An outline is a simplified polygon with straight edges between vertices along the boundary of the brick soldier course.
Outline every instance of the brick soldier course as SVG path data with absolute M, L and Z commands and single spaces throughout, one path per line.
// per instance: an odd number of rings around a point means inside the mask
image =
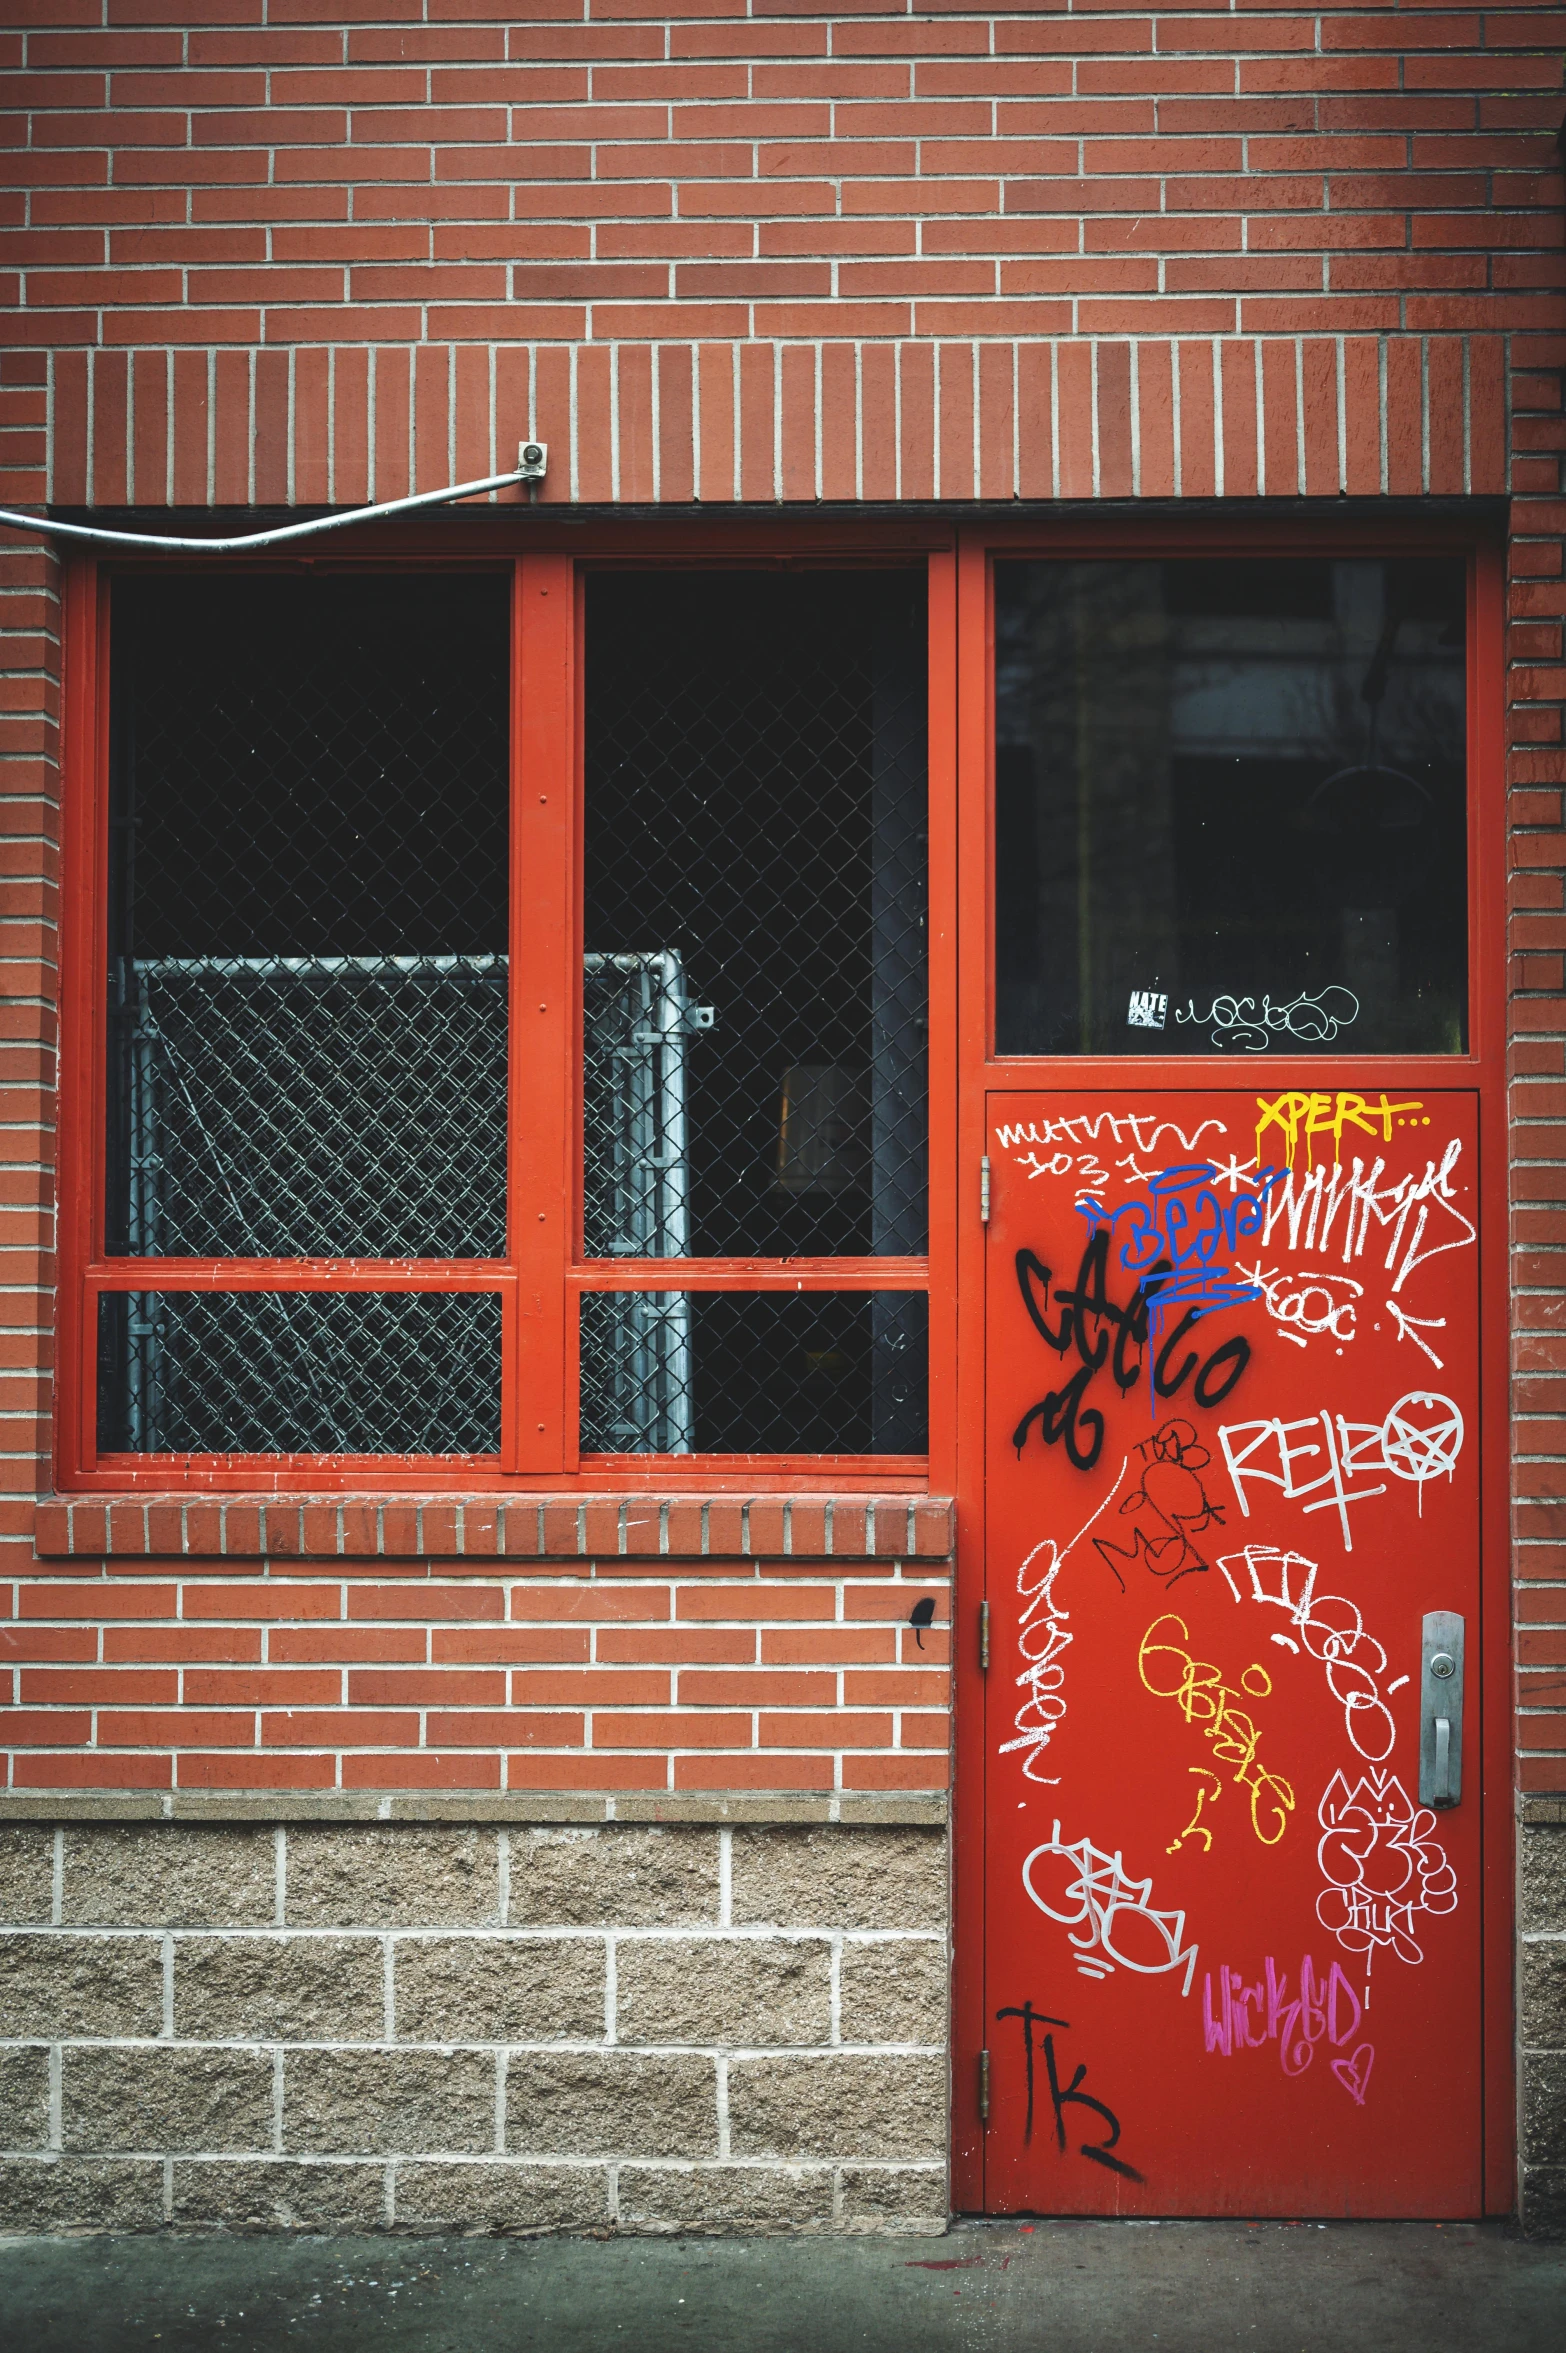
M 523 434 L 550 442 L 543 505 L 694 513 L 1208 502 L 1306 516 L 1351 501 L 1472 500 L 1509 549 L 1508 741 L 1521 2186 L 1526 2221 L 1566 2226 L 1566 1140 L 1566 660 L 1560 9 L 809 5 L 722 0 L 685 15 L 657 0 L 369 0 L 349 13 L 287 0 L 36 0 L 0 32 L 5 317 L 0 322 L 0 498 L 129 518 L 384 500 L 503 468 Z M 949 1507 L 943 1499 L 536 1497 L 52 1501 L 51 1410 L 61 613 L 56 559 L 11 534 L 0 554 L 0 792 L 4 797 L 6 1500 L 0 1503 L 0 1678 L 7 1766 L 0 1816 L 0 2216 L 10 2225 L 931 2228 L 945 2214 Z M 915 1648 L 907 1613 L 928 1592 L 938 1621 Z

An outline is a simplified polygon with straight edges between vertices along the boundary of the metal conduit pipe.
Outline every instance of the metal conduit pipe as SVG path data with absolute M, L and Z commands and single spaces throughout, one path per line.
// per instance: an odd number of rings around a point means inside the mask
M 90 524 L 80 524 L 0 508 L 0 524 L 42 535 L 115 546 L 207 554 L 249 551 L 335 530 L 351 524 L 460 500 L 521 482 L 529 484 L 532 497 L 547 468 L 547 444 L 529 442 L 520 446 L 518 467 L 506 473 L 239 536 L 224 538 L 175 536 L 124 531 Z

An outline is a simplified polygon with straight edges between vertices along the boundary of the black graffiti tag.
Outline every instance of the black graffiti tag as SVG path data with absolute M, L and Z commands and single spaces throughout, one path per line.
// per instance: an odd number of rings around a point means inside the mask
M 1149 1336 L 1150 1302 L 1172 1269 L 1167 1256 L 1133 1282 L 1130 1298 L 1121 1304 L 1110 1296 L 1108 1282 L 1109 1228 L 1096 1230 L 1083 1252 L 1074 1287 L 1051 1290 L 1053 1271 L 1029 1248 L 1016 1251 L 1014 1263 L 1018 1287 L 1027 1316 L 1047 1346 L 1063 1358 L 1073 1349 L 1079 1361 L 1069 1380 L 1028 1407 L 1011 1435 L 1019 1456 L 1035 1422 L 1046 1446 L 1064 1442 L 1067 1457 L 1076 1469 L 1090 1471 L 1099 1460 L 1106 1430 L 1103 1412 L 1083 1402 L 1092 1383 L 1106 1367 L 1117 1390 L 1124 1396 L 1141 1378 Z M 1250 1361 L 1250 1343 L 1235 1333 L 1203 1359 L 1191 1348 L 1176 1367 L 1172 1360 L 1199 1317 L 1194 1309 L 1187 1311 L 1160 1342 L 1152 1364 L 1154 1395 L 1171 1399 L 1195 1373 L 1191 1396 L 1206 1409 L 1218 1406 L 1229 1396 Z M 1052 1298 L 1059 1322 L 1049 1321 Z
M 1208 1571 L 1210 1565 L 1192 1539 L 1213 1526 L 1224 1526 L 1224 1511 L 1207 1493 L 1198 1474 L 1212 1461 L 1191 1423 L 1175 1417 L 1130 1451 L 1142 1461 L 1142 1477 L 1118 1507 L 1130 1544 L 1115 1544 L 1108 1534 L 1093 1537 L 1094 1547 L 1125 1591 L 1123 1568 L 1141 1563 L 1167 1587 L 1188 1574 Z
M 1125 2161 L 1111 2154 L 1122 2135 L 1119 2119 L 1106 2104 L 1079 2089 L 1087 2073 L 1085 2064 L 1078 2063 L 1068 2085 L 1062 2086 L 1057 2065 L 1054 2035 L 1046 2030 L 1042 2037 L 1042 2048 L 1058 2148 L 1063 2154 L 1067 2148 L 1066 2109 L 1072 2106 L 1093 2112 L 1108 2128 L 1106 2137 L 1097 2144 L 1087 2140 L 1078 2145 L 1078 2154 L 1130 2180 L 1142 2183 L 1144 2176 Z M 1030 1999 L 1019 2006 L 1001 2007 L 996 2013 L 997 2022 L 1014 2017 L 1022 2022 L 1026 2079 L 1025 2145 L 1031 2144 L 1035 2106 L 1035 2028 L 1069 2030 L 1069 2022 L 1035 2011 Z

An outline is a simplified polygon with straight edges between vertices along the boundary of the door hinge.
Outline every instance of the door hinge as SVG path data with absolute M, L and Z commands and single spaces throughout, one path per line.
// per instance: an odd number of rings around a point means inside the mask
M 978 2112 L 981 2123 L 987 2125 L 990 2114 L 990 2052 L 982 2048 L 978 2055 Z
M 979 1606 L 979 1664 L 982 1671 L 987 1672 L 990 1664 L 990 1606 L 987 1600 L 982 1600 Z
M 991 1205 L 991 1163 L 989 1155 L 983 1155 L 980 1161 L 980 1221 L 986 1224 L 990 1223 Z

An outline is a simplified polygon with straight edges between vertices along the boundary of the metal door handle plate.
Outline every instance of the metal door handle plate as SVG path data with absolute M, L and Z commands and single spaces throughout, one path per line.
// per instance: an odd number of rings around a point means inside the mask
M 1420 1804 L 1435 1808 L 1450 1808 L 1460 1803 L 1465 1621 L 1456 1613 L 1439 1611 L 1426 1614 L 1422 1624 L 1419 1790 Z

